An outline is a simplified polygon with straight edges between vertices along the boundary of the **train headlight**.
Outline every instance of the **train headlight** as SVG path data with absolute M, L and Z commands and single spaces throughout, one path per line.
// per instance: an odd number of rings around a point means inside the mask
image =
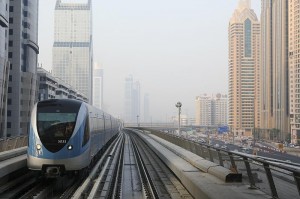
M 68 145 L 67 148 L 68 150 L 72 150 L 73 148 L 73 146 L 72 145 Z
M 40 144 L 37 144 L 36 146 L 37 150 L 40 150 L 42 148 Z

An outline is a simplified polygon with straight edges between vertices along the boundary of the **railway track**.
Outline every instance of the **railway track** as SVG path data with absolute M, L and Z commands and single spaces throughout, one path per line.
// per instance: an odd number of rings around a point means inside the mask
M 145 198 L 193 198 L 177 178 L 170 170 L 151 149 L 134 133 L 128 131 L 128 134 L 131 138 L 136 157 L 141 178 L 142 178 L 143 186 L 145 190 Z
M 58 179 L 44 179 L 40 177 L 33 172 L 25 169 L 17 174 L 11 175 L 11 179 L 7 179 L 8 182 L 0 184 L 0 198 L 33 198 L 37 199 L 44 198 L 58 198 L 62 199 L 71 198 L 79 199 L 90 198 L 178 198 L 193 198 L 176 177 L 145 143 L 134 133 L 127 131 L 120 134 L 112 143 L 104 153 L 88 175 L 84 179 L 80 179 L 79 176 L 65 176 Z
M 39 199 L 52 198 L 62 199 L 71 198 L 84 198 L 91 190 L 91 186 L 93 188 L 94 180 L 102 170 L 105 170 L 103 166 L 104 162 L 113 154 L 115 150 L 122 147 L 117 147 L 118 143 L 122 136 L 118 136 L 120 137 L 114 141 L 102 155 L 100 160 L 95 165 L 92 171 L 88 177 L 83 172 L 79 175 L 69 176 L 68 175 L 54 179 L 46 179 L 42 177 L 36 172 L 30 171 L 26 168 L 23 168 L 0 179 L 0 199 L 4 198 L 8 199 L 12 199 L 16 198 L 20 199 L 31 198 Z M 76 191 L 81 194 L 75 195 Z

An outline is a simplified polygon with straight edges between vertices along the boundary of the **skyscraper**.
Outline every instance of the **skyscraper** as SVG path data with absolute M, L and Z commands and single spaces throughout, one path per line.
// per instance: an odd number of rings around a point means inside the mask
M 14 136 L 22 134 L 26 134 L 29 127 L 30 115 L 31 110 L 34 104 L 37 100 L 37 59 L 39 51 L 38 40 L 38 0 L 24 0 L 22 1 L 9 1 L 9 29 L 8 33 L 9 35 L 8 56 L 10 63 L 10 67 L 7 104 L 7 135 L 11 135 Z
M 138 122 L 137 120 L 138 124 L 142 118 L 141 119 L 140 104 L 140 85 L 139 81 L 135 81 L 133 84 L 132 97 L 132 118 L 137 118 Z
M 96 63 L 94 64 L 93 81 L 93 105 L 98 108 L 101 109 L 103 108 L 103 69 Z
M 0 52 L 0 86 L 0 118 L 0 138 L 6 136 L 6 125 L 7 119 L 6 121 L 7 115 L 6 116 L 7 109 L 7 85 L 9 68 L 8 53 L 8 38 L 9 16 L 9 0 L 2 0 L 4 1 L 0 1 Z
M 289 10 L 289 39 L 288 37 L 289 45 L 289 61 L 290 81 L 289 79 L 290 85 L 290 119 L 291 139 L 292 144 L 299 144 L 300 140 L 300 45 L 299 47 L 300 39 L 300 23 L 299 19 L 300 15 L 300 1 L 290 1 L 288 10 Z
M 125 119 L 124 117 L 125 122 L 133 123 L 138 122 L 140 115 L 140 83 L 137 81 L 133 82 L 133 78 L 131 75 L 125 78 L 125 86 L 124 101 L 125 99 L 124 108 L 124 113 Z
M 124 118 L 125 122 L 133 122 L 132 113 L 132 99 L 133 81 L 133 77 L 131 76 L 129 76 L 125 78 L 125 84 L 124 101 Z
M 150 116 L 150 103 L 149 94 L 146 93 L 144 96 L 144 122 L 147 123 L 151 122 L 150 119 L 151 121 Z
M 92 36 L 92 17 L 91 0 L 88 0 L 87 3 L 74 3 L 65 3 L 60 0 L 57 0 L 55 8 L 54 34 L 53 55 L 53 74 L 72 86 L 80 92 L 88 96 L 89 102 L 92 103 L 92 81 L 93 59 Z
M 240 0 L 238 8 L 234 12 L 230 20 L 228 32 L 229 46 L 229 125 L 233 133 L 243 135 L 251 135 L 251 133 L 254 129 L 254 126 L 259 128 L 260 112 L 260 98 L 259 100 L 260 85 L 260 24 L 253 9 L 250 8 L 250 0 Z
M 261 50 L 261 108 L 261 128 L 267 130 L 268 137 L 272 131 L 278 132 L 277 139 L 283 140 L 285 136 L 289 131 L 289 99 L 288 54 L 288 0 L 263 0 L 262 2 L 261 25 L 261 39 L 262 43 Z

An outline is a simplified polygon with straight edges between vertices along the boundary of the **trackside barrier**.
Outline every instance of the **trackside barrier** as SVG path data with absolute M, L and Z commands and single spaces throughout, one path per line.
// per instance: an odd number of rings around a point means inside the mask
M 288 163 L 284 161 L 257 156 L 233 151 L 229 151 L 211 146 L 206 144 L 193 141 L 171 134 L 147 128 L 135 128 L 150 133 L 192 152 L 205 159 L 215 163 L 220 166 L 230 169 L 232 173 L 238 173 L 243 174 L 243 178 L 250 183 L 249 189 L 259 189 L 275 198 L 294 198 L 300 196 L 300 165 L 295 163 Z M 203 162 L 199 164 L 205 164 Z
M 6 151 L 18 148 L 23 147 L 28 145 L 28 136 L 20 136 L 16 137 L 11 137 L 4 139 L 0 139 L 0 152 Z

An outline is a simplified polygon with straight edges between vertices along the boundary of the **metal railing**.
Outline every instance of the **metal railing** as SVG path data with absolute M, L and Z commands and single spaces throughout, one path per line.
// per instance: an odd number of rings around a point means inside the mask
M 139 128 L 139 129 L 148 131 L 155 135 L 181 147 L 194 153 L 210 161 L 218 164 L 229 169 L 234 172 L 242 173 L 243 180 L 250 184 L 249 189 L 259 189 L 264 192 L 275 198 L 300 198 L 300 165 L 295 163 L 289 163 L 285 161 L 258 156 L 217 148 L 207 144 L 193 141 L 171 134 L 151 129 Z
M 124 127 L 144 127 L 148 128 L 146 127 L 150 128 L 154 127 L 155 128 L 177 128 L 177 124 L 175 123 L 124 123 Z
M 28 136 L 20 136 L 16 137 L 11 137 L 4 139 L 0 139 L 0 152 L 6 151 L 18 148 L 23 147 L 28 145 Z

